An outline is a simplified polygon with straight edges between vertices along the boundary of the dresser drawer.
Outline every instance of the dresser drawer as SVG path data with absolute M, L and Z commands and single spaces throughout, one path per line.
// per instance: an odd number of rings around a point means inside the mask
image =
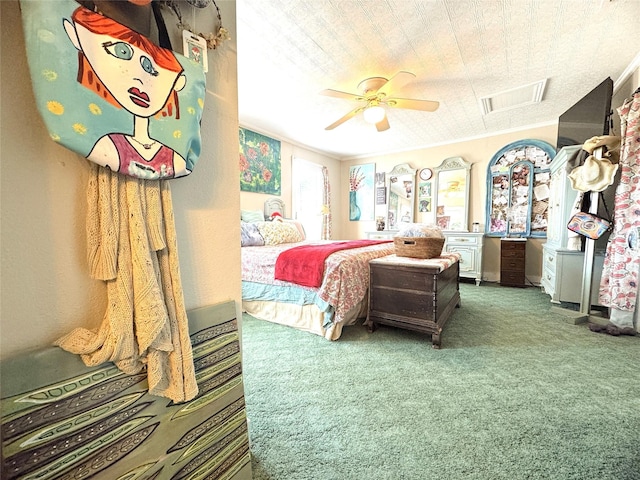
M 468 245 L 478 245 L 480 239 L 476 236 L 468 236 L 470 237 L 465 236 L 447 235 L 446 240 L 447 244 Z
M 503 257 L 501 260 L 501 270 L 516 271 L 525 271 L 525 265 L 521 257 Z
M 551 270 L 555 272 L 556 268 L 557 260 L 557 253 L 556 251 L 543 248 L 543 263 L 544 269 Z
M 502 250 L 501 253 L 501 258 L 504 259 L 512 258 L 519 259 L 525 258 L 525 254 L 524 250 Z
M 525 275 L 524 271 L 501 271 L 500 284 L 508 286 L 519 286 L 517 287 L 525 286 Z

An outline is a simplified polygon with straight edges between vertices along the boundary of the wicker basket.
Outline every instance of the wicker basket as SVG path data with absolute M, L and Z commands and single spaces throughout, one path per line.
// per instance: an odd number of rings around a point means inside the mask
M 394 241 L 395 251 L 397 256 L 410 257 L 424 259 L 428 259 L 440 256 L 445 242 L 445 238 L 431 237 L 394 237 Z

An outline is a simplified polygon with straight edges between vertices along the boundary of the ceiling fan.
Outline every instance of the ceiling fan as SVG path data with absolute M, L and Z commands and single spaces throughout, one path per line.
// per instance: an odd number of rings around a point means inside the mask
M 400 98 L 391 96 L 392 92 L 401 88 L 416 77 L 413 73 L 401 71 L 389 79 L 382 77 L 371 77 L 360 82 L 358 88 L 363 94 L 354 94 L 331 89 L 326 89 L 320 92 L 323 95 L 360 102 L 360 105 L 324 129 L 331 130 L 362 112 L 367 123 L 374 123 L 378 131 L 384 131 L 390 128 L 385 107 L 400 108 L 434 112 L 439 106 L 439 102 L 426 100 Z

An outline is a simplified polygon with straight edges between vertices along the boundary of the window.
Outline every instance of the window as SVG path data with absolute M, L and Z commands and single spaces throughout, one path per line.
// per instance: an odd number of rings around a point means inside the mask
M 294 157 L 292 163 L 292 217 L 301 222 L 305 230 L 306 238 L 310 240 L 320 240 L 322 229 L 323 194 L 324 184 L 322 165 L 317 164 L 300 159 Z
M 506 145 L 494 155 L 488 166 L 487 179 L 487 209 L 485 231 L 488 236 L 500 237 L 509 236 L 534 237 L 546 237 L 548 212 L 550 173 L 550 164 L 555 155 L 555 149 L 547 143 L 539 140 L 523 140 Z

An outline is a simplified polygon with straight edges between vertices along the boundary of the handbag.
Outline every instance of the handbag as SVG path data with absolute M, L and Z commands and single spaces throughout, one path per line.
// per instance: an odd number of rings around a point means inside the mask
M 578 212 L 572 216 L 568 223 L 567 228 L 572 231 L 591 239 L 596 240 L 600 238 L 605 232 L 610 232 L 612 229 L 612 224 L 611 220 L 604 218 L 592 213 L 584 212 Z M 610 215 L 601 192 L 597 198 L 602 198 L 603 205 L 608 217 L 610 217 Z
M 152 6 L 162 46 L 157 45 L 148 38 L 111 18 L 81 5 L 74 0 L 20 0 L 28 63 L 37 107 L 51 138 L 58 143 L 93 162 L 122 174 L 143 179 L 168 179 L 186 176 L 193 171 L 201 150 L 200 125 L 205 99 L 205 75 L 201 66 L 193 60 L 172 51 L 157 1 Z M 109 2 L 116 7 L 120 4 L 129 8 L 139 8 L 135 2 Z

